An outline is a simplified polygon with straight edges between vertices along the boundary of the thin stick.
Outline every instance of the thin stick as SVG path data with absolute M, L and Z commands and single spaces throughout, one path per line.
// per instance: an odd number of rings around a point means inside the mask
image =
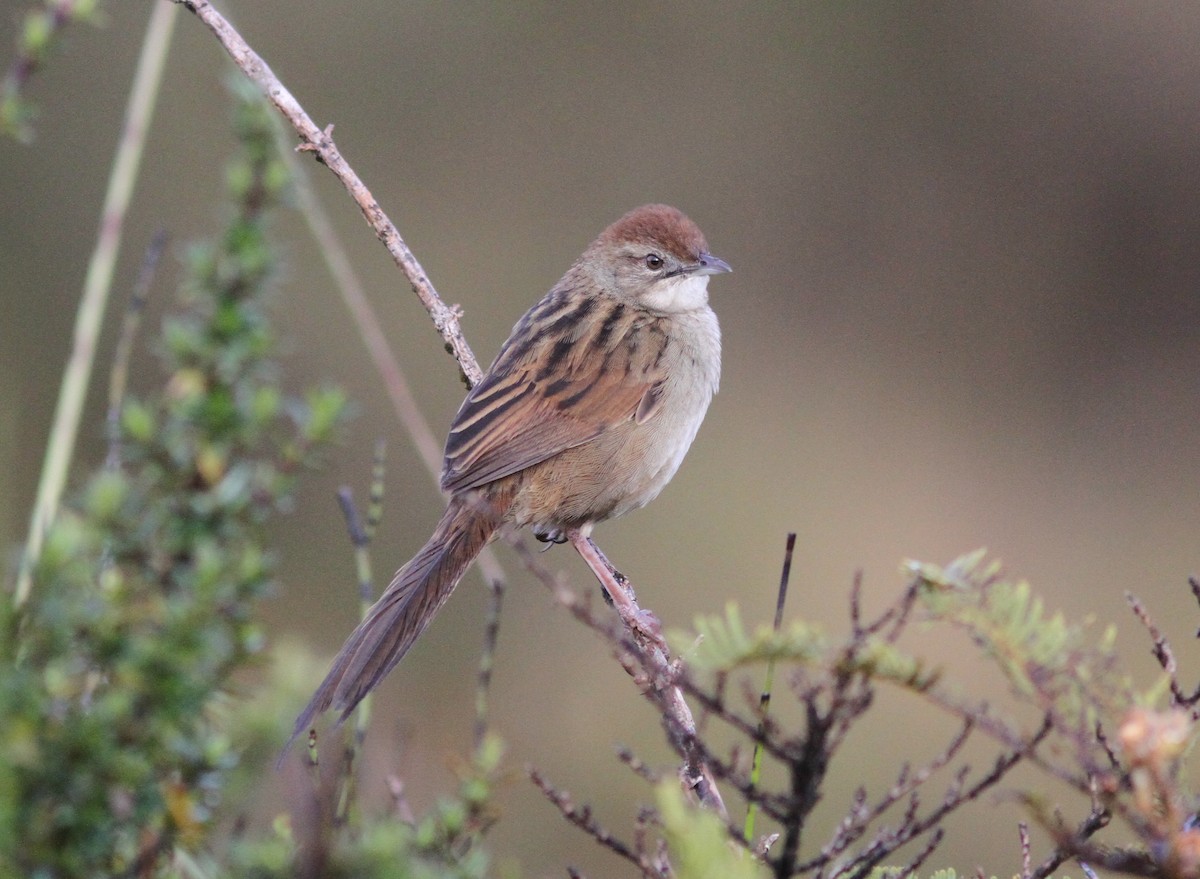
M 96 244 L 91 257 L 76 318 L 72 351 L 64 374 L 33 511 L 14 596 L 14 606 L 21 607 L 28 598 L 32 587 L 32 573 L 40 556 L 47 529 L 56 515 L 72 460 L 86 393 L 94 366 L 96 346 L 110 292 L 125 219 L 141 163 L 146 136 L 160 89 L 165 61 L 178 11 L 168 4 L 158 3 L 151 10 L 104 202 Z
M 489 726 L 488 712 L 489 696 L 505 589 L 504 580 L 489 581 L 491 596 L 486 621 L 483 647 L 481 651 L 477 680 L 475 705 L 474 746 L 477 752 L 482 746 Z
M 109 445 L 105 468 L 113 471 L 121 465 L 121 454 L 120 415 L 128 383 L 129 364 L 132 356 L 133 346 L 145 306 L 167 238 L 165 230 L 159 230 L 152 238 L 143 257 L 143 262 L 133 289 L 114 354 L 110 378 L 107 424 L 108 441 Z
M 354 548 L 360 605 L 360 618 L 365 618 L 374 600 L 373 576 L 369 549 L 371 537 L 381 516 L 384 485 L 384 443 L 377 443 L 373 467 L 367 525 L 363 523 L 348 487 L 339 488 L 337 497 L 345 519 L 350 540 Z M 369 693 L 360 703 L 356 710 L 354 727 L 344 750 L 341 785 L 334 821 L 336 826 L 343 826 L 347 821 L 355 797 L 357 784 L 357 763 L 370 721 L 372 699 Z
M 576 806 L 568 793 L 555 787 L 534 767 L 529 767 L 527 771 L 531 780 L 560 812 L 568 822 L 584 831 L 600 845 L 628 861 L 646 874 L 650 872 L 649 866 L 640 855 L 598 823 L 588 805 Z
M 449 306 L 439 297 L 420 264 L 381 207 L 355 172 L 343 158 L 331 136 L 332 126 L 321 130 L 263 60 L 208 0 L 172 0 L 191 11 L 208 26 L 240 69 L 263 90 L 267 97 L 285 117 L 305 142 L 298 149 L 311 152 L 335 175 L 358 205 L 368 223 L 406 277 L 472 386 L 482 378 L 482 372 L 461 330 L 458 310 Z
M 775 633 L 780 632 L 790 578 L 790 573 L 797 533 L 791 532 L 786 536 L 785 553 L 777 595 L 777 602 L 773 626 Z M 765 738 L 776 661 L 774 655 L 768 661 L 763 689 L 759 702 L 760 719 L 759 724 L 759 731 Z M 764 749 L 760 738 L 755 744 L 753 756 L 750 782 L 751 788 L 757 788 L 760 780 L 762 760 Z M 758 808 L 757 802 L 751 800 L 748 805 L 743 834 L 743 838 L 748 843 L 752 841 Z
M 372 477 L 367 515 L 363 528 L 364 535 L 369 542 L 373 538 L 382 519 L 385 481 L 386 441 L 380 438 L 376 444 L 373 462 Z

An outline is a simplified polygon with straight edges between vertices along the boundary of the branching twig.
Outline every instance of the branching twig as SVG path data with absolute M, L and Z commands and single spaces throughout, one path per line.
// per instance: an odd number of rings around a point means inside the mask
M 776 634 L 780 631 L 790 579 L 790 575 L 797 533 L 791 531 L 786 538 L 784 558 L 778 590 L 776 608 L 773 623 L 773 630 Z M 759 731 L 765 736 L 768 722 L 771 696 L 773 687 L 775 668 L 775 660 L 773 656 L 768 662 L 763 689 L 759 699 Z M 750 778 L 750 786 L 755 787 L 760 784 L 762 761 L 764 750 L 761 740 L 754 745 Z M 756 805 L 752 800 L 747 809 L 743 832 L 743 838 L 748 841 L 754 837 L 756 813 Z
M 559 790 L 543 777 L 537 769 L 530 767 L 528 773 L 531 780 L 555 806 L 567 821 L 582 830 L 599 844 L 636 866 L 646 876 L 660 876 L 647 859 L 605 829 L 596 821 L 589 806 L 576 806 L 567 792 Z
M 1134 614 L 1146 629 L 1152 640 L 1152 652 L 1167 676 L 1172 696 L 1176 704 L 1181 707 L 1190 708 L 1200 700 L 1200 687 L 1190 696 L 1184 693 L 1177 676 L 1178 666 L 1173 652 L 1168 641 L 1150 617 L 1149 612 L 1143 603 L 1130 592 L 1126 592 L 1126 600 Z
M 694 721 L 683 695 L 682 684 L 683 672 L 671 659 L 665 640 L 653 621 L 638 607 L 625 578 L 612 568 L 594 543 L 587 546 L 593 554 L 592 570 L 610 568 L 605 589 L 619 598 L 615 602 L 625 626 L 625 634 L 596 620 L 586 603 L 562 582 L 560 577 L 550 571 L 524 542 L 510 538 L 510 542 L 527 569 L 546 585 L 561 605 L 580 621 L 602 635 L 617 651 L 617 657 L 630 675 L 642 685 L 644 694 L 660 707 L 671 745 L 685 760 L 680 774 L 684 787 L 723 817 L 727 815 L 710 764 L 710 756 L 696 734 Z
M 1075 849 L 1080 844 L 1086 841 L 1098 831 L 1109 824 L 1110 818 L 1108 811 L 1098 806 L 1094 805 L 1090 813 L 1080 824 L 1073 836 Z M 1053 853 L 1029 873 L 1029 879 L 1048 879 L 1061 865 L 1074 856 L 1072 851 L 1059 845 Z

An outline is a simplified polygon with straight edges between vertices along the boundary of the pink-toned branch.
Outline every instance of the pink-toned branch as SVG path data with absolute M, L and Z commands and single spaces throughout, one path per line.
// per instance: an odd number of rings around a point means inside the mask
M 406 277 L 471 384 L 479 382 L 482 372 L 461 330 L 458 310 L 448 305 L 440 298 L 419 262 L 365 184 L 343 158 L 332 137 L 333 125 L 320 129 L 292 94 L 275 75 L 267 64 L 208 0 L 173 0 L 192 12 L 208 26 L 240 69 L 263 90 L 266 96 L 296 130 L 302 141 L 300 149 L 312 152 L 338 178 L 359 207 L 364 217 Z

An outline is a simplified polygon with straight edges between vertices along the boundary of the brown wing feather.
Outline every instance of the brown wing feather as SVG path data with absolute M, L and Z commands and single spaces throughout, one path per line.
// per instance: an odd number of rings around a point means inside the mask
M 663 376 L 659 368 L 666 337 L 653 317 L 634 313 L 619 302 L 581 299 L 558 289 L 547 296 L 518 324 L 483 380 L 472 390 L 460 408 L 447 439 L 442 484 L 450 492 L 477 487 L 526 468 L 593 439 L 612 426 L 641 414 L 641 421 L 652 414 Z M 631 344 L 633 334 L 639 334 L 648 344 Z

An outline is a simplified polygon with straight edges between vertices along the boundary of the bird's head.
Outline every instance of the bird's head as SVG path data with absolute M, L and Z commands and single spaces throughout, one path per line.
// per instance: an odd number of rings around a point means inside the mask
M 695 310 L 707 306 L 707 285 L 709 276 L 733 270 L 727 263 L 709 252 L 705 237 L 696 224 L 675 207 L 659 204 L 651 204 L 634 209 L 612 224 L 590 245 L 581 258 L 580 265 L 600 288 L 620 299 L 651 311 L 670 314 Z

